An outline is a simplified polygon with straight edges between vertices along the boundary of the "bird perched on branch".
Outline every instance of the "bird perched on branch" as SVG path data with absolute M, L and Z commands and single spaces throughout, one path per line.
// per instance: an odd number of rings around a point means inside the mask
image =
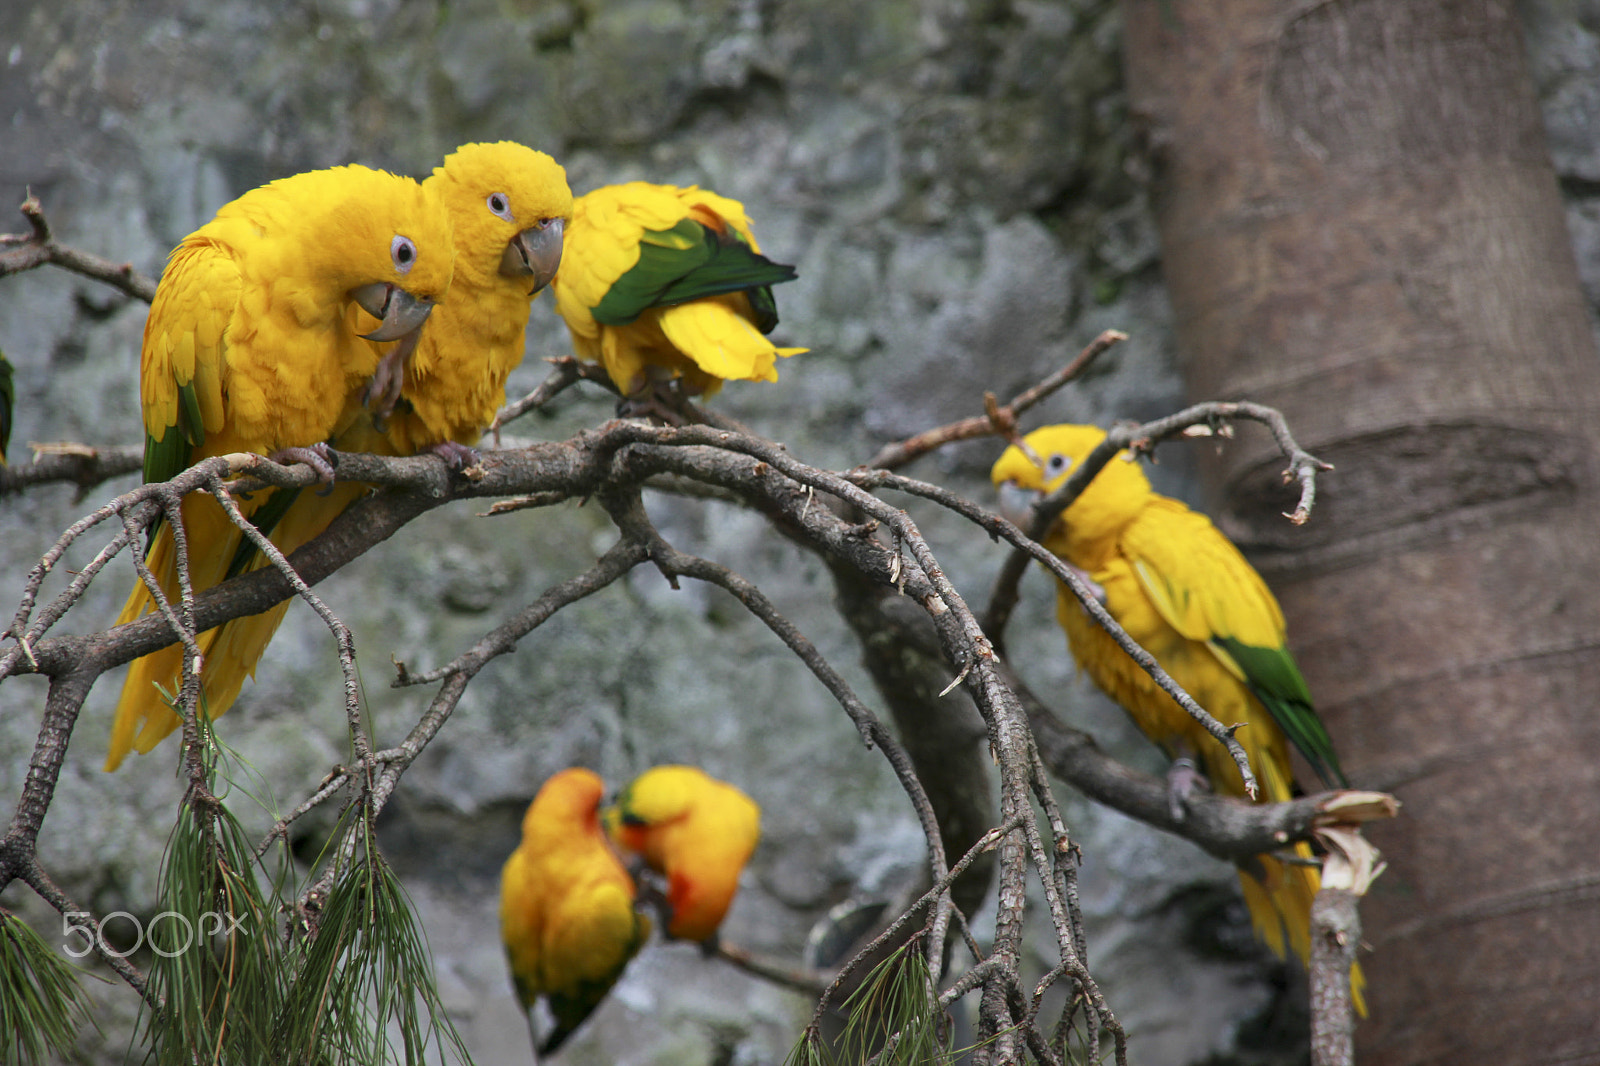
M 279 179 L 231 202 L 172 252 L 148 316 L 141 356 L 141 397 L 146 435 L 144 479 L 163 482 L 203 458 L 241 451 L 309 461 L 331 479 L 331 468 L 318 450 L 351 419 L 351 399 L 364 393 L 383 360 L 403 366 L 435 304 L 450 285 L 454 255 L 449 218 L 437 195 L 410 179 L 355 165 Z M 105 769 L 114 770 L 131 749 L 148 752 L 181 722 L 171 705 L 181 687 L 183 649 L 176 645 L 134 661 L 122 690 Z M 239 619 L 201 635 L 203 707 L 212 719 L 229 708 L 276 624 L 278 615 Z M 191 584 L 198 593 L 244 566 L 253 552 L 214 498 L 197 492 L 182 502 Z M 148 562 L 169 602 L 180 596 L 172 528 L 163 522 L 151 538 Z M 265 530 L 273 527 L 291 496 L 268 489 L 238 500 L 241 509 Z M 155 608 L 147 588 L 138 583 L 117 621 L 130 622 Z M 369 342 L 400 342 L 384 355 Z
M 381 431 L 389 448 L 362 447 L 359 440 L 337 442 L 343 450 L 390 450 L 401 455 L 435 449 L 459 466 L 504 403 L 506 377 L 523 360 L 526 328 L 532 300 L 552 281 L 562 260 L 565 228 L 573 213 L 573 198 L 562 167 L 546 154 L 513 142 L 466 144 L 447 157 L 423 183 L 446 205 L 454 228 L 456 259 L 450 299 L 438 308 L 406 367 L 398 406 Z
M 756 803 L 740 790 L 688 765 L 661 765 L 645 771 L 624 789 L 604 814 L 605 829 L 620 848 L 640 856 L 647 865 L 667 879 L 665 928 L 667 936 L 704 943 L 712 941 L 737 891 L 739 875 L 755 848 L 760 836 L 760 811 Z
M 1152 490 L 1142 470 L 1123 453 L 1105 466 L 1052 526 L 1041 543 L 1082 575 L 1107 612 L 1208 712 L 1225 725 L 1243 724 L 1237 735 L 1260 785 L 1263 803 L 1290 800 L 1296 787 L 1289 749 L 1291 741 L 1330 788 L 1347 785 L 1329 736 L 1315 713 L 1307 686 L 1285 643 L 1285 622 L 1274 596 L 1236 547 L 1204 516 Z M 1223 794 L 1244 797 L 1244 782 L 1229 752 L 1155 683 L 1091 616 L 1064 583 L 1057 588 L 1057 615 L 1077 664 L 1132 717 L 1137 726 L 1179 763 L 1170 780 L 1176 804 L 1196 781 L 1185 760 L 1196 760 L 1213 786 Z M 1308 844 L 1294 844 L 1292 862 L 1265 853 L 1239 865 L 1239 878 L 1257 935 L 1281 958 L 1287 944 L 1305 963 L 1310 955 L 1310 907 L 1320 882 Z M 1038 429 L 1023 439 L 1034 458 L 1013 444 L 991 469 L 1006 514 L 1021 517 L 1038 498 L 1060 486 L 1106 435 L 1092 426 L 1060 425 Z M 1360 967 L 1352 971 L 1353 1000 L 1364 1013 Z
M 623 396 L 646 403 L 664 395 L 675 379 L 683 395 L 713 395 L 726 380 L 777 380 L 775 360 L 807 349 L 775 347 L 766 337 L 779 322 L 770 286 L 795 278 L 794 269 L 762 256 L 741 203 L 701 189 L 635 182 L 598 188 L 576 200 L 562 267 L 553 284 L 557 310 L 566 322 L 579 357 L 602 364 Z
M 597 1007 L 651 932 L 649 918 L 634 912 L 635 885 L 600 829 L 599 809 L 604 789 L 600 778 L 589 770 L 571 767 L 546 780 L 524 816 L 522 840 L 503 867 L 501 886 L 501 929 L 516 992 L 525 1013 L 543 996 L 556 1023 L 541 1043 L 536 1035 L 532 1013 L 527 1016 L 540 1055 L 553 1053 Z

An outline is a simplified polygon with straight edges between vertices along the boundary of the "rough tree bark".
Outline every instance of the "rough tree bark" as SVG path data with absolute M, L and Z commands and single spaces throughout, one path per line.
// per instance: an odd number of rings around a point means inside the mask
M 1189 387 L 1197 398 L 1247 397 L 1281 408 L 1306 448 L 1335 464 L 1310 525 L 1293 529 L 1279 517 L 1278 459 L 1262 436 L 1226 448 L 1208 472 L 1230 531 L 1252 547 L 1289 614 L 1291 640 L 1356 784 L 1393 790 L 1405 805 L 1398 820 L 1370 830 L 1392 865 L 1364 904 L 1372 1017 L 1357 1032 L 1366 1063 L 1592 1062 L 1600 1045 L 1600 857 L 1590 833 L 1600 802 L 1600 493 L 1596 464 L 1600 370 L 1512 5 L 1481 0 L 1286 2 L 1279 0 L 1127 0 L 1127 64 L 1136 115 L 1150 123 L 1153 193 Z

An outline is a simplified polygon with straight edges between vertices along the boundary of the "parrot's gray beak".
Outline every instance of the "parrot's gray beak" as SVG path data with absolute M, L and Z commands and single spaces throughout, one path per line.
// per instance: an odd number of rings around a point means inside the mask
M 555 218 L 519 232 L 507 245 L 502 256 L 499 273 L 507 277 L 531 277 L 534 283 L 530 296 L 548 285 L 558 271 L 563 251 L 564 219 Z
M 366 339 L 377 341 L 397 340 L 420 329 L 434 308 L 432 299 L 419 298 L 391 283 L 375 282 L 353 289 L 349 295 L 366 311 L 381 322 L 378 328 L 362 336 Z
M 1023 488 L 1014 481 L 1009 480 L 999 485 L 999 499 L 1001 515 L 1023 530 L 1027 530 L 1032 508 L 1045 495 L 1037 490 Z

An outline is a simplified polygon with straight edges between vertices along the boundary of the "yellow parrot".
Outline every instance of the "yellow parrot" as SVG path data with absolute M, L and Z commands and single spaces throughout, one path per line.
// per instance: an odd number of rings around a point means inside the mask
M 363 394 L 383 358 L 404 364 L 435 304 L 449 289 L 454 257 L 449 217 L 436 194 L 410 179 L 352 164 L 281 179 L 231 201 L 173 251 L 148 316 L 141 356 L 141 396 L 146 434 L 145 480 L 164 481 L 206 457 L 242 451 L 305 458 L 329 473 L 323 445 L 350 417 L 350 399 Z M 147 752 L 181 723 L 169 702 L 180 689 L 182 646 L 172 646 L 133 662 L 119 701 L 106 768 L 114 771 L 131 749 Z M 202 592 L 243 567 L 253 553 L 210 495 L 195 493 L 181 504 L 193 589 Z M 265 615 L 202 633 L 204 706 L 212 719 L 230 706 L 266 641 L 244 656 L 237 647 Z M 179 588 L 171 527 L 162 523 L 152 537 L 148 562 L 168 598 L 176 602 Z M 266 530 L 292 494 L 264 491 L 238 501 L 243 511 Z M 154 608 L 143 582 L 136 584 L 117 623 L 131 622 Z M 369 342 L 401 341 L 386 357 Z
M 563 255 L 564 229 L 573 212 L 573 198 L 562 167 L 546 154 L 512 142 L 466 144 L 447 157 L 423 184 L 438 195 L 448 209 L 454 229 L 457 255 L 449 300 L 438 308 L 407 365 L 397 410 L 382 431 L 396 455 L 437 450 L 456 466 L 472 456 L 472 448 L 504 402 L 506 377 L 523 359 L 530 302 L 554 277 Z M 340 440 L 340 450 L 384 450 L 355 441 Z
M 647 865 L 667 878 L 667 936 L 704 943 L 713 939 L 737 891 L 740 872 L 754 851 L 760 835 L 760 807 L 743 792 L 689 765 L 660 765 L 644 772 L 625 788 L 604 814 L 605 829 L 618 846 L 641 857 Z
M 1285 621 L 1273 594 L 1237 549 L 1205 516 L 1153 491 L 1142 470 L 1123 453 L 1106 465 L 1045 536 L 1043 545 L 1080 573 L 1111 616 L 1205 709 L 1224 724 L 1245 723 L 1237 735 L 1260 785 L 1262 803 L 1290 800 L 1295 785 L 1289 747 L 1291 741 L 1330 788 L 1346 786 L 1331 740 L 1314 710 L 1306 683 L 1285 644 Z M 1057 616 L 1078 666 L 1129 713 L 1140 729 L 1174 758 L 1196 759 L 1218 792 L 1244 797 L 1244 782 L 1229 753 L 1122 651 L 1063 584 L 1057 589 Z M 1239 866 L 1239 876 L 1256 934 L 1281 958 L 1288 944 L 1305 963 L 1310 953 L 1309 911 L 1320 881 L 1308 844 L 1293 845 L 1297 863 L 1262 854 Z M 1013 445 L 991 469 L 1006 513 L 1021 516 L 1040 495 L 1056 489 L 1106 435 L 1093 426 L 1059 425 L 1038 429 L 1024 438 L 1044 469 Z M 1353 1000 L 1364 1015 L 1360 966 L 1351 972 Z M 1172 777 L 1175 789 L 1184 784 L 1181 772 Z
M 602 364 L 623 396 L 643 400 L 677 380 L 684 395 L 713 395 L 727 379 L 776 381 L 775 357 L 798 354 L 806 348 L 777 348 L 765 337 L 779 322 L 770 286 L 795 278 L 794 269 L 761 256 L 741 203 L 701 189 L 635 182 L 598 188 L 575 201 L 562 267 L 552 285 L 557 310 L 569 328 L 578 356 Z
M 651 932 L 650 920 L 634 911 L 635 885 L 600 829 L 599 808 L 604 788 L 599 776 L 584 768 L 570 768 L 553 775 L 540 789 L 524 816 L 522 842 L 503 866 L 501 888 L 500 924 L 516 993 L 525 1013 L 543 995 L 556 1023 L 537 1049 L 540 1056 L 554 1052 L 597 1007 Z M 535 1026 L 529 1013 L 530 1033 Z

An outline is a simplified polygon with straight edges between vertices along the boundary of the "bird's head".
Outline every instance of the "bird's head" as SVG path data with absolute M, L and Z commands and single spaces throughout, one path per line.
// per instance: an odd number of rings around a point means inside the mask
M 466 144 L 447 157 L 424 184 L 436 189 L 449 207 L 463 269 L 485 281 L 496 276 L 510 280 L 531 297 L 550 283 L 560 265 L 566 224 L 571 220 L 573 200 L 564 169 L 546 154 L 513 142 Z
M 991 479 L 999 491 L 1001 512 L 1012 522 L 1026 529 L 1032 509 L 1038 501 L 1061 486 L 1107 435 L 1094 426 L 1063 424 L 1040 428 L 1023 437 L 1023 447 L 1010 445 L 991 469 Z M 1126 520 L 1149 494 L 1149 484 L 1142 470 L 1122 453 L 1102 469 L 1061 517 L 1074 535 L 1097 536 Z
M 350 310 L 350 323 L 357 333 L 371 340 L 388 341 L 415 336 L 435 306 L 446 295 L 453 276 L 455 254 L 450 222 L 442 203 L 413 179 L 353 164 L 290 178 L 307 207 L 296 223 L 307 230 L 304 239 L 284 243 L 321 284 L 351 300 L 360 310 Z
M 557 825 L 597 825 L 599 807 L 604 794 L 604 785 L 598 775 L 586 768 L 572 767 L 558 772 L 546 780 L 535 797 L 524 818 L 524 832 L 526 836 L 531 826 Z

